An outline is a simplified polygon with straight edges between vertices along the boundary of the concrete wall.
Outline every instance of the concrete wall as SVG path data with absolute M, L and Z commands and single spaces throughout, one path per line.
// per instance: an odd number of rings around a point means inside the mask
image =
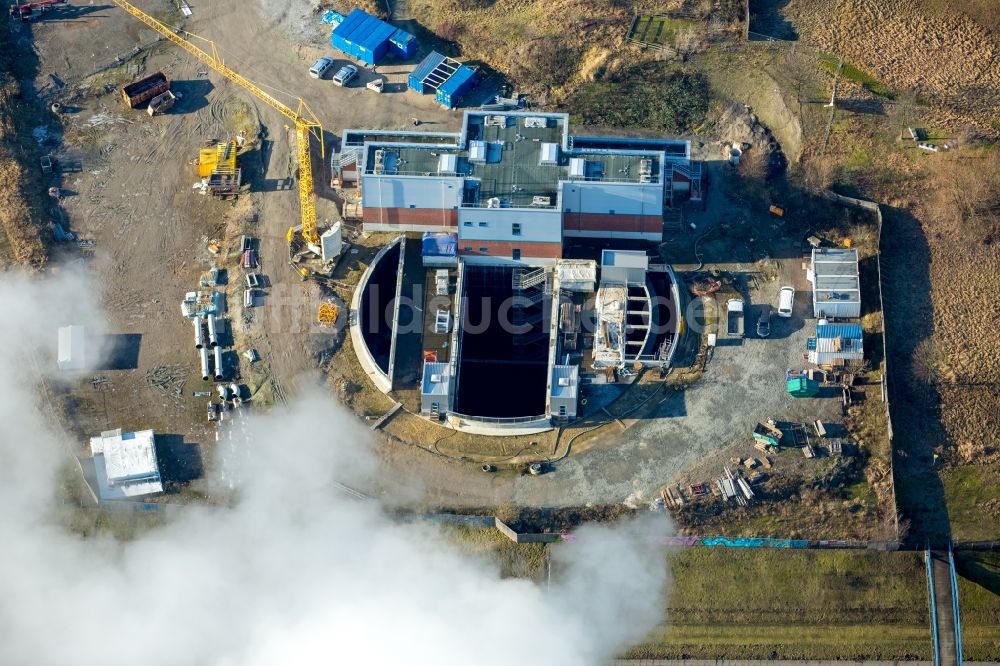
M 453 209 L 461 205 L 463 190 L 463 179 L 458 177 L 432 176 L 377 175 L 365 174 L 362 178 L 362 203 L 364 208 L 410 208 Z
M 365 342 L 362 332 L 359 312 L 361 296 L 369 281 L 374 268 L 389 250 L 395 245 L 403 241 L 403 236 L 400 236 L 380 250 L 366 269 L 357 286 L 351 300 L 349 321 L 351 338 L 354 350 L 362 369 L 380 391 L 387 393 L 391 390 L 392 384 L 391 380 L 387 374 L 382 372 L 371 355 Z
M 470 208 L 461 208 L 458 213 L 458 238 L 461 246 L 464 241 L 475 240 L 516 241 L 555 243 L 562 243 L 562 215 L 558 209 Z M 516 237 L 512 233 L 513 223 L 520 223 L 521 235 Z

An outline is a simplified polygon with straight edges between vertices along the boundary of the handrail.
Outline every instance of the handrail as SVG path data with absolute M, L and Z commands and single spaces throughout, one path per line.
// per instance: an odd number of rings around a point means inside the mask
M 941 666 L 939 638 L 937 624 L 936 597 L 934 587 L 934 577 L 932 569 L 932 555 L 929 546 L 925 552 L 925 560 L 927 572 L 928 582 L 929 601 L 931 612 L 931 622 L 933 642 L 933 660 L 934 666 Z
M 962 666 L 963 661 L 959 598 L 958 593 L 957 576 L 952 548 L 949 544 L 948 554 L 952 594 L 956 655 L 957 665 Z
M 451 411 L 448 417 L 454 417 L 459 419 L 482 423 L 509 424 L 528 423 L 538 421 L 549 420 L 545 414 L 534 416 L 512 417 L 488 417 L 467 415 Z

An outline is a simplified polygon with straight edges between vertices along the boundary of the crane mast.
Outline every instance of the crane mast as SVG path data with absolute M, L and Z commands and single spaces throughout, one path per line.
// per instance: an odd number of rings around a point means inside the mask
M 315 205 L 315 198 L 310 151 L 310 135 L 316 136 L 320 143 L 321 156 L 325 156 L 321 124 L 305 102 L 299 98 L 298 108 L 294 110 L 254 83 L 226 65 L 220 56 L 214 42 L 205 40 L 211 46 L 211 54 L 183 37 L 168 26 L 157 20 L 125 0 L 111 0 L 115 4 L 169 41 L 177 45 L 214 70 L 243 88 L 293 122 L 296 130 L 299 171 L 299 194 L 301 218 L 301 233 L 307 243 L 314 245 L 319 243 Z M 289 229 L 289 240 L 293 234 Z

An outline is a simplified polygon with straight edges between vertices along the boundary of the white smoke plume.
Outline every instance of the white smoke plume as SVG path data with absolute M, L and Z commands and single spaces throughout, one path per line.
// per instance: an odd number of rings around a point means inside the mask
M 643 520 L 621 528 L 586 528 L 576 542 L 555 548 L 559 574 L 549 588 L 526 580 L 503 579 L 490 563 L 461 554 L 433 526 L 392 522 L 376 504 L 343 497 L 334 481 L 350 482 L 378 471 L 366 451 L 366 431 L 328 397 L 308 396 L 287 412 L 248 417 L 234 457 L 226 462 L 228 478 L 237 478 L 236 501 L 228 507 L 186 507 L 169 513 L 166 523 L 124 543 L 105 537 L 82 538 L 69 532 L 52 517 L 55 471 L 67 455 L 59 430 L 36 393 L 34 361 L 55 348 L 56 326 L 83 321 L 97 327 L 86 282 L 75 278 L 40 280 L 0 277 L 0 559 L 0 664 L 215 665 L 373 664 L 450 665 L 554 664 L 603 665 L 660 623 L 667 576 L 662 549 L 651 543 L 664 530 Z

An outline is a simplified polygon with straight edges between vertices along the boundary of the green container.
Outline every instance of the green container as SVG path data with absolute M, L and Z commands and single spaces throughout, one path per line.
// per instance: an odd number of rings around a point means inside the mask
M 820 387 L 818 382 L 804 377 L 799 377 L 787 380 L 786 386 L 788 393 L 795 397 L 814 397 L 819 393 Z

